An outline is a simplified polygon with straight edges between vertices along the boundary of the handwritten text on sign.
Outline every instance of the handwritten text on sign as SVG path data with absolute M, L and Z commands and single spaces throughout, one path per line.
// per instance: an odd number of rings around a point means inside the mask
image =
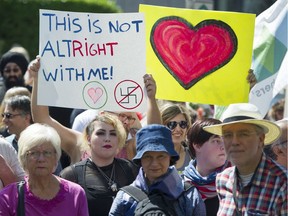
M 39 92 L 38 103 L 44 105 L 78 108 L 106 109 L 118 111 L 118 110 L 137 111 L 145 110 L 146 106 L 143 99 L 143 82 L 142 78 L 146 71 L 145 66 L 145 41 L 144 18 L 142 13 L 116 14 L 103 14 L 81 13 L 45 10 L 40 10 L 40 46 L 41 64 L 39 82 L 38 88 Z M 134 89 L 140 87 L 142 91 L 130 98 L 129 89 Z M 122 101 L 117 91 L 121 92 L 120 96 L 129 98 L 129 105 L 118 103 Z M 132 80 L 129 85 L 122 88 L 115 88 L 125 80 Z

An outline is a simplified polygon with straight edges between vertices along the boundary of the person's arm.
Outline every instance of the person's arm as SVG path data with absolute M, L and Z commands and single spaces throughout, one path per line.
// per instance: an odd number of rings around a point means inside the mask
M 18 194 L 17 189 L 17 184 L 15 183 L 13 184 L 8 186 L 4 189 L 0 190 L 0 215 L 6 216 L 15 215 L 16 215 L 18 202 L 17 195 Z M 12 212 L 15 212 L 13 215 Z
M 2 138 L 0 138 L 0 153 L 3 157 L 5 160 L 7 164 L 11 169 L 13 173 L 16 177 L 16 181 L 24 180 L 25 173 L 19 161 L 16 150 L 14 148 L 11 144 L 4 139 Z
M 154 79 L 151 74 L 145 74 L 143 78 L 144 80 L 145 87 L 147 92 L 148 101 L 147 102 L 147 115 L 146 113 L 147 120 L 147 124 L 162 124 L 162 119 L 158 105 L 156 99 L 156 89 L 157 89 L 155 80 Z
M 78 176 L 79 174 L 76 169 L 72 164 L 71 166 L 69 166 L 65 168 L 61 171 L 59 175 L 60 177 L 70 181 L 73 182 L 78 183 Z
M 4 186 L 6 186 L 11 183 L 16 182 L 18 181 L 18 177 L 15 174 L 12 169 L 7 162 L 4 157 L 0 154 L 0 178 L 3 183 Z
M 80 147 L 81 137 L 81 133 L 78 132 L 64 126 L 57 121 L 50 117 L 49 113 L 49 109 L 47 106 L 43 106 L 37 105 L 38 89 L 38 72 L 40 68 L 40 59 L 41 58 L 37 57 L 30 66 L 29 69 L 30 73 L 33 78 L 33 84 L 31 98 L 31 110 L 34 122 L 47 124 L 56 129 L 60 136 L 61 140 L 61 147 L 69 156 L 71 160 L 71 164 L 79 161 L 81 156 Z
M 121 216 L 134 215 L 134 213 L 137 203 L 134 201 L 133 203 L 129 198 L 129 201 L 123 198 L 125 194 L 127 198 L 127 194 L 120 190 L 117 194 L 113 202 L 109 212 L 109 216 Z

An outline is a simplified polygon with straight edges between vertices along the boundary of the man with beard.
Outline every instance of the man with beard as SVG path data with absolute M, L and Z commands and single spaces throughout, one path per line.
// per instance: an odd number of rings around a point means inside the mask
M 0 101 L 2 101 L 7 90 L 15 86 L 22 86 L 28 88 L 31 93 L 31 86 L 26 86 L 24 80 L 24 75 L 27 69 L 29 63 L 23 54 L 17 52 L 13 52 L 7 51 L 2 57 L 0 61 L 0 69 L 1 75 L 3 79 L 3 85 L 0 90 Z

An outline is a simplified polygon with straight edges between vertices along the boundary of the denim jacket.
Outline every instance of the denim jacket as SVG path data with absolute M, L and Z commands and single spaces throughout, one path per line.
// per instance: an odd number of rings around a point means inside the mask
M 130 185 L 132 185 L 141 189 L 148 194 L 152 191 L 157 190 L 162 192 L 166 196 L 171 199 L 177 200 L 174 204 L 175 211 L 177 215 L 190 216 L 194 215 L 201 216 L 205 216 L 206 214 L 205 206 L 201 197 L 201 196 L 195 187 L 191 187 L 186 192 L 184 189 L 184 182 L 179 175 L 175 167 L 171 165 L 165 175 L 161 177 L 155 182 L 152 185 L 148 186 L 145 180 L 144 173 L 141 167 L 135 181 Z M 111 208 L 109 214 L 111 216 L 117 215 L 118 216 L 122 215 L 129 216 L 133 216 L 137 205 L 137 201 L 132 197 L 128 194 L 121 190 L 120 190 L 114 200 Z

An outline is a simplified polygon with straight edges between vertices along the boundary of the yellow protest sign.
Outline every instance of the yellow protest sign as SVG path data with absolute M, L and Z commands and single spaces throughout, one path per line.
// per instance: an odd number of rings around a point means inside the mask
M 249 86 L 246 80 L 251 64 L 254 30 L 255 14 L 201 10 L 184 9 L 144 5 L 140 5 L 139 11 L 145 14 L 146 31 L 147 69 L 147 73 L 152 74 L 157 83 L 157 98 L 161 99 L 208 104 L 226 105 L 237 102 L 248 102 Z

